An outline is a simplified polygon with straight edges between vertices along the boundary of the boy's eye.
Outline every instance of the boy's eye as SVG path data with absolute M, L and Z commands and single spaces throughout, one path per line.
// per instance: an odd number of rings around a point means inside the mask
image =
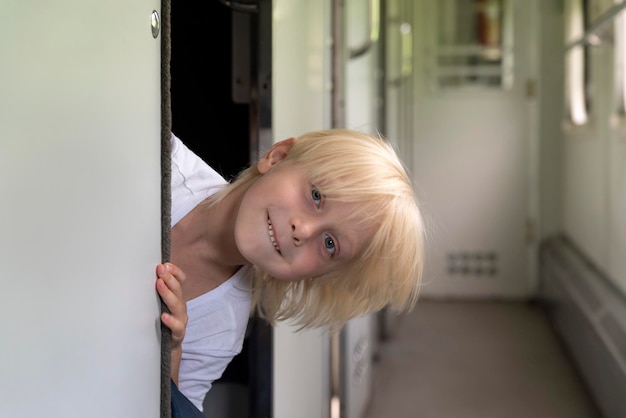
M 331 257 L 335 254 L 336 250 L 334 239 L 330 236 L 325 234 L 324 239 L 324 245 Z
M 311 195 L 313 200 L 317 207 L 318 206 L 320 205 L 322 199 L 322 195 L 317 188 L 313 187 L 312 186 Z

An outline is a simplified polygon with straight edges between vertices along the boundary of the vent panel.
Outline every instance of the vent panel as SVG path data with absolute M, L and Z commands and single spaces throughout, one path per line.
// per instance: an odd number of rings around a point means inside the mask
M 498 254 L 494 251 L 461 251 L 457 252 L 449 253 L 447 257 L 447 270 L 450 275 L 492 277 L 497 275 L 499 270 L 498 261 Z

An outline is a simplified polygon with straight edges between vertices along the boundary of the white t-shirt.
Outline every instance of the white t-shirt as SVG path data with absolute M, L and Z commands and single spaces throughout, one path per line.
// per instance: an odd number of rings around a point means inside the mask
M 178 388 L 199 410 L 203 410 L 203 401 L 213 382 L 219 378 L 233 357 L 241 351 L 249 316 L 251 299 L 247 277 L 250 266 L 246 265 L 241 268 L 229 279 L 218 287 L 187 302 L 188 324 L 182 346 L 182 359 L 180 367 Z M 171 202 L 171 225 L 175 225 L 198 204 L 217 191 L 226 184 L 226 180 L 184 145 L 176 136 L 172 134 Z

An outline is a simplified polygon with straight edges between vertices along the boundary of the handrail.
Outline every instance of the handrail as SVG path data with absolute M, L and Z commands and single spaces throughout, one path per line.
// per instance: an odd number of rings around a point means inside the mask
M 354 59 L 366 53 L 378 40 L 380 32 L 380 0 L 368 0 L 368 7 L 369 16 L 368 23 L 368 38 L 358 47 L 349 49 L 349 55 L 350 59 Z
M 258 4 L 250 4 L 240 3 L 236 1 L 224 0 L 217 0 L 221 3 L 227 7 L 235 11 L 247 13 L 258 13 Z
M 412 41 L 413 37 L 411 24 L 407 22 L 403 22 L 399 27 L 401 35 L 400 40 L 400 74 L 394 79 L 388 81 L 389 84 L 395 87 L 399 87 L 405 80 L 409 79 L 413 71 L 413 46 Z
M 626 6 L 626 1 L 621 3 L 614 6 L 605 13 L 595 20 L 584 33 L 581 38 L 566 45 L 565 52 L 566 52 L 575 47 L 581 45 L 588 43 L 590 38 L 606 25 L 612 22 Z

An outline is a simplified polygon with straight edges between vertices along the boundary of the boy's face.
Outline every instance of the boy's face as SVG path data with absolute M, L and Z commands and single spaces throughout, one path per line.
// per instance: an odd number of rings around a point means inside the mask
M 360 253 L 372 232 L 354 227 L 344 221 L 357 204 L 325 201 L 323 190 L 319 190 L 305 178 L 304 171 L 290 162 L 281 162 L 294 142 L 287 140 L 275 145 L 257 165 L 262 176 L 251 185 L 244 195 L 235 223 L 235 238 L 239 251 L 250 262 L 277 279 L 294 281 L 321 275 L 342 267 L 347 262 Z

